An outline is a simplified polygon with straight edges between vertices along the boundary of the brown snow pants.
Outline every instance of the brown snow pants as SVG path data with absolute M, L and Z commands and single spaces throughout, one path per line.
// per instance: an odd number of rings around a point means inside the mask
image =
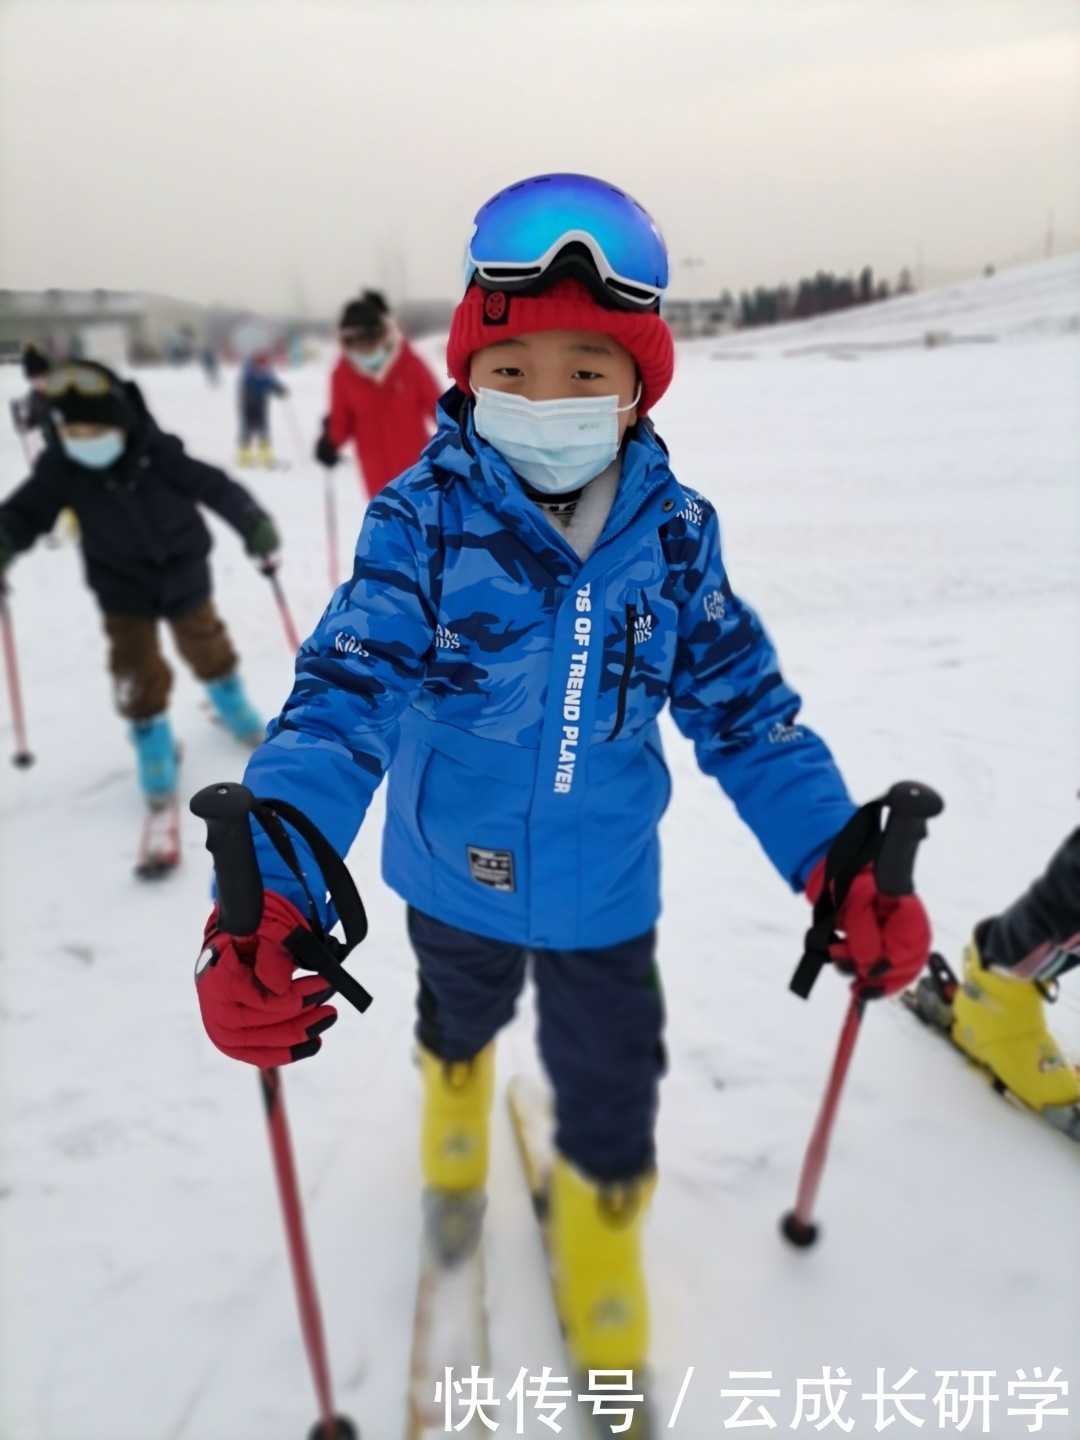
M 110 647 L 109 666 L 113 680 L 116 705 L 121 715 L 132 720 L 145 720 L 162 713 L 166 707 L 172 683 L 172 673 L 160 650 L 157 620 L 139 616 L 104 614 L 104 624 Z M 220 679 L 234 671 L 239 661 L 227 630 L 212 601 L 208 601 L 191 614 L 168 621 L 178 652 L 201 681 Z

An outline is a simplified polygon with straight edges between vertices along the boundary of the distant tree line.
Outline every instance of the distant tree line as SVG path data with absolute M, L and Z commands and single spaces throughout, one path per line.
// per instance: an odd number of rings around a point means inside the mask
M 888 299 L 891 295 L 911 293 L 914 288 L 910 271 L 903 269 L 893 289 L 885 279 L 876 281 L 871 267 L 866 265 L 857 278 L 850 274 L 843 276 L 824 271 L 800 279 L 794 287 L 785 283 L 775 287 L 760 287 L 740 293 L 738 302 L 726 291 L 721 302 L 740 328 L 752 328 L 816 316 Z

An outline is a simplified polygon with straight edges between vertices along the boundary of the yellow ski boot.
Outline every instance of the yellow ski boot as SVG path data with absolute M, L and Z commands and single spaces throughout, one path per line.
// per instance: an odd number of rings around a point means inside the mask
M 237 450 L 237 465 L 242 468 L 251 468 L 254 463 L 254 453 L 251 446 L 241 444 Z
M 488 1121 L 494 1094 L 494 1043 L 469 1060 L 458 1062 L 445 1062 L 421 1047 L 419 1051 L 424 1093 L 421 1141 L 421 1164 L 425 1184 L 441 1190 L 459 1191 L 482 1188 L 486 1184 L 488 1163 Z
M 977 940 L 974 935 L 965 952 L 963 978 L 953 997 L 952 1039 L 959 1048 L 993 1075 L 996 1088 L 1004 1088 L 1059 1127 L 1070 1133 L 1072 1124 L 1080 1124 L 1080 1077 L 1064 1056 L 1046 1025 L 1043 1002 L 1048 989 L 1039 982 L 1020 978 L 1003 969 L 983 965 Z
M 423 1104 L 421 1134 L 421 1167 L 425 1188 L 423 1200 L 426 1245 L 442 1268 L 454 1268 L 477 1249 L 485 1207 L 484 1189 L 488 1170 L 488 1129 L 494 1091 L 494 1042 L 468 1061 L 445 1062 L 420 1046 L 419 1055 L 423 1086 Z
M 258 463 L 264 468 L 269 469 L 273 469 L 275 464 L 272 444 L 268 441 L 264 440 L 259 442 L 258 449 Z
M 586 1178 L 561 1156 L 556 1156 L 551 1176 L 549 1238 L 556 1301 L 571 1357 L 585 1375 L 591 1369 L 633 1369 L 636 1389 L 643 1383 L 649 1343 L 648 1301 L 641 1259 L 641 1230 L 657 1179 L 654 1172 L 628 1184 L 600 1185 Z

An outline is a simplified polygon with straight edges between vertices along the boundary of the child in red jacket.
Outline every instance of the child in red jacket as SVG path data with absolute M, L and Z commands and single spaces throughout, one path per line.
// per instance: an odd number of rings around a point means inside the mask
M 435 428 L 435 407 L 440 391 L 429 369 L 398 331 L 381 294 L 366 290 L 361 298 L 347 303 L 338 328 L 343 352 L 332 375 L 330 409 L 315 449 L 315 458 L 328 468 L 338 464 L 340 448 L 352 440 L 369 498 L 373 498 L 387 484 L 415 463 Z

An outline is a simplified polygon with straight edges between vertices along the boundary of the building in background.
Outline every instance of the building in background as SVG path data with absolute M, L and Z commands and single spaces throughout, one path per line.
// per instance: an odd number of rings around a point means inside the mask
M 258 349 L 266 349 L 282 361 L 296 361 L 307 353 L 306 340 L 334 342 L 337 322 L 330 317 L 266 316 L 235 307 L 198 304 L 146 291 L 134 292 L 100 289 L 82 291 L 53 288 L 42 291 L 0 289 L 0 362 L 17 362 L 24 346 L 32 343 L 54 359 L 91 358 L 116 368 L 139 363 L 185 363 L 212 351 L 235 361 Z M 396 314 L 403 331 L 410 338 L 448 331 L 454 307 L 453 301 L 407 301 Z
M 738 320 L 738 311 L 733 297 L 726 291 L 719 297 L 706 296 L 691 298 L 664 297 L 661 307 L 661 315 L 678 339 L 712 336 L 724 333 L 736 327 Z
M 50 289 L 43 291 L 0 290 L 0 358 L 17 357 L 22 346 L 32 342 L 56 358 L 92 358 L 112 366 L 141 361 L 180 360 L 192 357 L 207 343 L 207 312 L 204 306 L 148 292 L 129 292 L 100 289 L 86 291 Z

